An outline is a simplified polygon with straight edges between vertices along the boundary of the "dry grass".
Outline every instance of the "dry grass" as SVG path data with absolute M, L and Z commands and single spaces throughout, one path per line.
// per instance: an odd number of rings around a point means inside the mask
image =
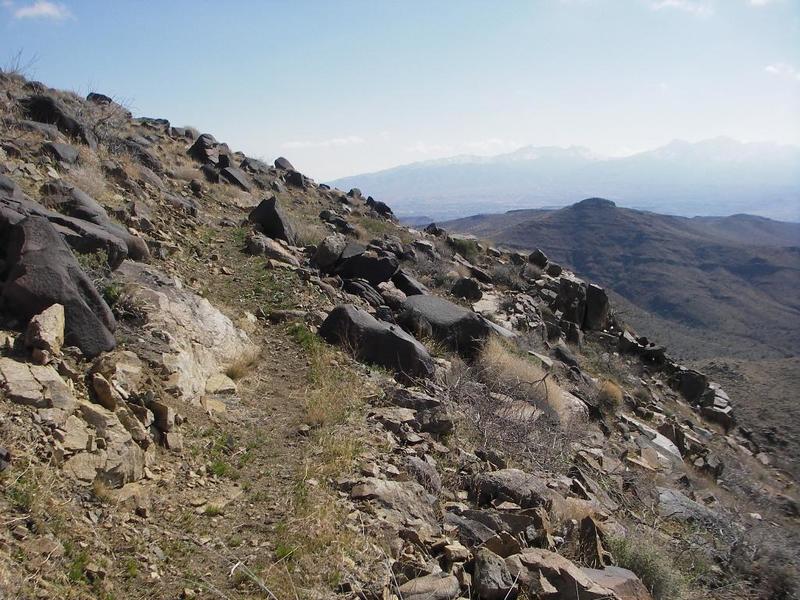
M 304 246 L 317 245 L 326 237 L 331 234 L 330 230 L 320 223 L 313 222 L 303 219 L 299 219 L 294 222 L 298 246 Z
M 202 173 L 198 168 L 191 166 L 180 166 L 172 170 L 173 177 L 178 180 L 188 182 L 194 179 L 204 180 L 204 177 Z
M 564 408 L 561 399 L 561 389 L 553 379 L 549 377 L 539 363 L 517 353 L 505 342 L 496 337 L 492 337 L 485 344 L 479 358 L 478 363 L 483 370 L 483 378 L 489 381 L 495 381 L 505 388 L 522 390 L 526 393 L 528 401 L 541 408 L 548 409 L 557 415 L 563 415 Z
M 602 414 L 607 415 L 616 415 L 622 407 L 624 398 L 621 388 L 616 384 L 610 381 L 604 381 L 600 386 L 596 395 L 596 402 Z
M 240 379 L 252 370 L 252 368 L 260 355 L 260 349 L 256 348 L 242 354 L 238 359 L 226 367 L 225 371 L 225 375 L 234 380 Z

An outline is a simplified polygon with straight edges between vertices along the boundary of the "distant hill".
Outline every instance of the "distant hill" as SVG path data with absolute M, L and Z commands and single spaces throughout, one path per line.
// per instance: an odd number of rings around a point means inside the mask
M 525 210 L 496 215 L 479 215 L 444 223 L 445 228 L 473 234 L 511 248 L 528 249 L 540 247 L 554 260 L 574 269 L 577 273 L 610 287 L 621 299 L 634 324 L 648 324 L 644 329 L 688 358 L 697 359 L 724 356 L 755 358 L 779 358 L 800 354 L 800 225 L 745 215 L 718 218 L 670 216 L 618 207 L 611 201 L 593 198 L 559 210 Z
M 662 147 L 622 158 L 602 158 L 581 147 L 525 147 L 511 153 L 491 157 L 463 156 L 414 163 L 377 172 L 352 176 L 330 182 L 344 191 L 356 187 L 390 204 L 399 216 L 427 215 L 439 220 L 483 212 L 498 212 L 520 208 L 555 208 L 567 205 L 576 198 L 597 195 L 612 199 L 627 207 L 685 216 L 747 213 L 788 221 L 800 221 L 800 148 L 769 143 L 744 143 L 728 138 L 717 138 L 694 143 L 674 141 Z

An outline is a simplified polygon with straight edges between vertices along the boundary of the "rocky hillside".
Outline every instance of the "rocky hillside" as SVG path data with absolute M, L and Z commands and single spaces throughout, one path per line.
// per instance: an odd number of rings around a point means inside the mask
M 400 226 L 385 202 L 317 184 L 281 157 L 270 164 L 234 151 L 211 135 L 154 118 L 136 117 L 99 92 L 81 98 L 8 73 L 0 75 L 0 311 L 0 401 L 1 461 L 0 593 L 7 598 L 166 598 L 561 599 L 792 598 L 797 591 L 798 509 L 796 484 L 736 421 L 737 401 L 706 375 L 676 363 L 662 347 L 633 332 L 615 312 L 605 291 L 542 256 L 506 252 L 436 228 L 421 232 Z

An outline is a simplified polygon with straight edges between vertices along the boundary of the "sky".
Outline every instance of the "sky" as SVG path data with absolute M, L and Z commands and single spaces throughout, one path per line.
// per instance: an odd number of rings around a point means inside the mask
M 674 139 L 697 140 L 724 135 L 741 140 L 800 144 L 800 0 L 437 0 L 295 0 L 126 2 L 122 0 L 0 0 L 0 65 L 8 66 L 19 52 L 29 76 L 56 88 L 101 92 L 120 100 L 138 116 L 165 117 L 175 125 L 192 125 L 248 155 L 270 160 L 282 154 L 309 177 L 322 181 L 411 162 L 462 154 L 496 155 L 526 145 L 584 146 L 604 156 L 624 155 L 662 145 Z

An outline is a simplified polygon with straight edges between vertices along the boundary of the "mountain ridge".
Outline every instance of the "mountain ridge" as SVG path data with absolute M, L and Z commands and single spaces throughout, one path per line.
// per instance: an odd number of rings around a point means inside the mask
M 466 156 L 415 162 L 384 170 L 336 179 L 330 184 L 345 189 L 355 187 L 392 203 L 399 216 L 427 214 L 436 219 L 456 218 L 479 212 L 499 212 L 512 209 L 567 205 L 574 198 L 600 194 L 628 207 L 689 216 L 727 215 L 742 212 L 793 221 L 800 221 L 800 147 L 766 142 L 739 142 L 730 138 L 719 137 L 697 142 L 675 140 L 661 147 L 621 157 L 600 158 L 580 147 L 563 148 L 526 146 L 512 152 L 488 157 Z

